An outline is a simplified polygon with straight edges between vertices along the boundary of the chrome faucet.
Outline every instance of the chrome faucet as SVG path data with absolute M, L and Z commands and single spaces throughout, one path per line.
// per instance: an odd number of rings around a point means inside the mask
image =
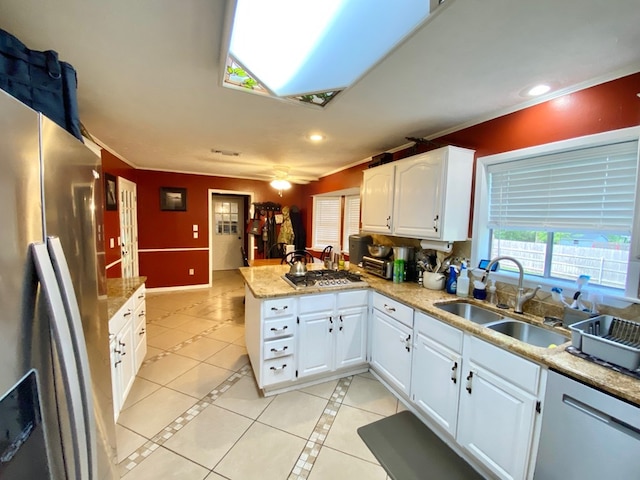
M 524 272 L 522 264 L 515 258 L 507 256 L 500 256 L 491 260 L 487 266 L 484 274 L 482 278 L 482 282 L 485 283 L 489 276 L 491 268 L 495 263 L 501 260 L 508 260 L 514 263 L 518 268 L 519 272 L 518 291 L 516 297 L 516 304 L 513 312 L 522 314 L 523 312 L 522 308 L 525 302 L 533 298 L 541 287 L 539 284 L 534 290 L 524 293 L 523 283 L 524 277 Z

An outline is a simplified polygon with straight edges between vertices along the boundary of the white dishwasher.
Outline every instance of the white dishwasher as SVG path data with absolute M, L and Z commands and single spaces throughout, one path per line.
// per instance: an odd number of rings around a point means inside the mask
M 547 480 L 558 479 L 569 480 L 636 479 L 640 478 L 640 407 L 636 406 L 578 382 L 561 374 L 550 371 L 546 390 L 540 441 L 534 476 L 534 480 Z

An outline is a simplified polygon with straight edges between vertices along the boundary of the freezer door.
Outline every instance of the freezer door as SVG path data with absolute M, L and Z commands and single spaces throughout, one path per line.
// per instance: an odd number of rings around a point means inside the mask
M 44 189 L 45 235 L 58 237 L 66 258 L 82 321 L 91 375 L 95 425 L 96 425 L 98 476 L 99 480 L 117 478 L 116 461 L 115 426 L 113 422 L 113 405 L 111 380 L 103 233 L 103 193 L 100 158 L 60 127 L 46 118 L 41 116 L 43 177 Z
M 0 239 L 2 246 L 0 250 L 0 396 L 6 398 L 29 372 L 34 371 L 41 411 L 43 431 L 47 447 L 39 452 L 40 457 L 33 456 L 33 462 L 46 461 L 52 479 L 66 478 L 66 474 L 60 436 L 53 369 L 49 321 L 41 306 L 33 263 L 30 257 L 29 244 L 43 240 L 39 147 L 39 123 L 38 114 L 4 92 L 0 91 Z

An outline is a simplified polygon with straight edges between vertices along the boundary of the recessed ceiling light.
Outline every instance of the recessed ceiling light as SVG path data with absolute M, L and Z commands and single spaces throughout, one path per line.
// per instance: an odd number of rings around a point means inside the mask
M 546 93 L 550 91 L 551 89 L 550 85 L 544 84 L 540 84 L 530 88 L 526 93 L 530 96 L 538 96 Z
M 324 136 L 320 134 L 310 134 L 308 138 L 312 141 L 316 142 L 320 141 L 324 139 Z

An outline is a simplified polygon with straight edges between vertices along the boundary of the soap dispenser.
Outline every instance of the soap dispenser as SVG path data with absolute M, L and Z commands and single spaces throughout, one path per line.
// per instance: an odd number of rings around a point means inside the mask
M 469 291 L 469 283 L 470 281 L 468 275 L 468 271 L 466 267 L 464 262 L 462 262 L 461 267 L 460 275 L 457 280 L 456 295 L 463 298 L 468 297 Z
M 488 289 L 488 302 L 494 305 L 497 305 L 498 303 L 496 288 L 494 279 L 491 279 L 491 284 Z
M 453 266 L 450 266 L 449 276 L 446 283 L 446 292 L 452 294 L 456 294 L 457 288 L 457 278 L 456 267 L 452 265 Z

